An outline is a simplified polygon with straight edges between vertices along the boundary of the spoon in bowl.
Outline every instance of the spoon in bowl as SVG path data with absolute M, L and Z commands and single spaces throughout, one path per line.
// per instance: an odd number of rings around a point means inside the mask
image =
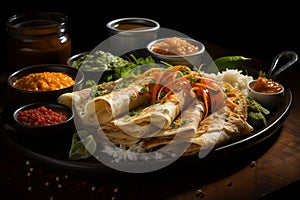
M 285 51 L 280 53 L 274 58 L 274 59 L 270 68 L 266 75 L 267 78 L 275 80 L 279 74 L 285 70 L 293 64 L 298 60 L 298 55 L 293 51 Z M 278 63 L 280 59 L 288 56 L 292 57 L 291 60 L 281 67 L 275 72 L 274 71 L 277 66 Z
M 265 78 L 260 77 L 257 79 L 253 80 L 248 83 L 248 97 L 255 99 L 257 101 L 267 107 L 271 109 L 274 109 L 280 105 L 283 100 L 284 96 L 284 92 L 285 90 L 283 86 L 275 81 L 274 81 L 279 74 L 297 61 L 298 57 L 296 53 L 292 51 L 285 51 L 278 54 L 273 61 L 271 67 L 267 73 Z M 279 61 L 282 57 L 286 57 L 287 56 L 291 56 L 292 58 L 291 60 L 281 67 L 274 73 L 273 73 Z

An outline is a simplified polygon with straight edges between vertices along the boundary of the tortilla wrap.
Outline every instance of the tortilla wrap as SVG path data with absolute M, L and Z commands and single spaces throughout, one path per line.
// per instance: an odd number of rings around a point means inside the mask
M 199 156 L 203 157 L 213 149 L 223 145 L 226 143 L 239 139 L 253 131 L 254 129 L 247 121 L 247 107 L 246 98 L 245 94 L 238 89 L 234 88 L 228 83 L 224 82 L 223 85 L 225 90 L 230 91 L 230 94 L 227 94 L 228 98 L 230 98 L 236 102 L 237 107 L 233 107 L 228 104 L 218 111 L 212 113 L 200 122 L 196 135 L 191 141 L 192 145 L 190 147 L 186 152 L 186 154 L 194 154 L 195 152 L 199 152 Z
M 111 83 L 106 83 L 91 87 L 80 90 L 62 94 L 58 97 L 57 102 L 66 105 L 72 109 L 76 111 L 77 116 L 81 119 L 86 123 L 96 123 L 98 119 L 94 118 L 91 118 L 86 112 L 85 107 L 88 102 L 95 98 L 94 96 L 97 92 L 102 94 L 103 95 L 110 93 L 113 90 L 115 82 L 109 82 Z
M 233 107 L 227 104 L 219 110 L 211 113 L 197 124 L 196 129 L 194 136 L 189 138 L 190 145 L 188 149 L 185 151 L 184 155 L 193 155 L 198 153 L 199 157 L 203 157 L 207 155 L 211 150 L 231 141 L 238 139 L 244 136 L 253 131 L 253 127 L 247 123 L 247 106 L 244 93 L 237 89 L 233 89 L 228 83 L 223 83 L 225 88 L 229 91 L 232 91 L 227 95 L 231 98 L 237 103 L 238 107 Z M 173 140 L 174 135 L 168 135 L 168 131 L 166 131 L 156 135 L 160 137 L 149 138 L 144 140 L 143 147 L 149 151 L 162 147 L 166 145 L 173 145 L 174 148 L 182 143 L 186 143 L 186 140 Z
M 202 119 L 204 115 L 205 110 L 203 101 L 195 101 L 188 106 L 176 119 L 176 120 L 172 122 L 172 126 L 167 127 L 167 129 L 162 129 L 157 133 L 150 136 L 146 138 L 136 137 L 132 135 L 126 133 L 117 126 L 112 122 L 101 125 L 98 131 L 98 134 L 107 137 L 110 141 L 116 145 L 120 145 L 129 147 L 140 142 L 144 150 L 148 150 L 159 146 L 168 144 L 175 136 L 179 136 L 176 139 L 189 141 L 195 134 L 197 130 L 199 123 Z M 157 128 L 153 131 L 157 132 Z
M 166 97 L 165 99 L 146 107 L 142 107 L 134 112 L 134 115 L 131 115 L 132 112 L 114 120 L 114 124 L 127 134 L 133 135 L 136 137 L 149 137 L 154 135 L 160 131 L 165 130 L 169 128 L 173 122 L 192 100 L 194 99 L 189 95 L 190 89 L 189 87 L 183 87 L 182 89 L 173 94 Z
M 148 150 L 169 144 L 171 140 L 175 140 L 178 142 L 185 142 L 183 141 L 189 142 L 195 135 L 198 128 L 200 122 L 203 118 L 205 114 L 205 110 L 203 101 L 197 100 L 190 104 L 187 109 L 184 110 L 177 118 L 172 124 L 172 126 L 170 126 L 166 129 L 162 130 L 150 138 L 146 138 L 142 140 L 142 145 L 144 149 Z
M 96 119 L 100 124 L 104 124 L 125 113 L 127 113 L 131 110 L 136 108 L 146 103 L 150 100 L 151 96 L 146 92 L 142 92 L 143 89 L 148 86 L 141 84 L 132 84 L 127 87 L 117 90 L 105 95 L 97 97 L 87 103 L 85 109 L 88 118 Z

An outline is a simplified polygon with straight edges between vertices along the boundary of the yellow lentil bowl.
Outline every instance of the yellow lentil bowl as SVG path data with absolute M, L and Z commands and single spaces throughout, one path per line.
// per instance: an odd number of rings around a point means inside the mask
M 75 83 L 74 79 L 68 75 L 64 73 L 60 72 L 39 72 L 35 73 L 32 73 L 22 77 L 14 82 L 13 85 L 16 88 L 29 91 L 48 91 L 57 90 L 69 87 L 74 85 Z

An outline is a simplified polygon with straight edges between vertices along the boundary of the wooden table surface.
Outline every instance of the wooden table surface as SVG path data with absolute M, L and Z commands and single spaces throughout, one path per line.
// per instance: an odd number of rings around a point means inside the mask
M 219 199 L 267 199 L 290 184 L 297 183 L 300 179 L 300 98 L 298 86 L 299 61 L 294 66 L 288 69 L 277 78 L 292 90 L 292 105 L 287 117 L 280 128 L 268 138 L 247 149 L 210 164 L 201 166 L 191 166 L 189 162 L 179 168 L 167 168 L 159 172 L 140 174 L 126 174 L 125 176 L 113 174 L 87 176 L 80 174 L 68 173 L 68 169 L 64 171 L 52 167 L 26 156 L 11 146 L 1 134 L 0 155 L 0 171 L 1 175 L 0 188 L 1 196 L 5 195 L 11 199 L 84 199 L 168 199 L 172 200 Z M 207 44 L 207 50 L 213 58 L 226 55 L 238 55 L 251 56 L 212 44 Z M 267 70 L 272 61 L 266 61 L 258 58 L 254 58 L 257 68 Z M 1 75 L 1 112 L 5 98 L 3 91 L 5 74 Z

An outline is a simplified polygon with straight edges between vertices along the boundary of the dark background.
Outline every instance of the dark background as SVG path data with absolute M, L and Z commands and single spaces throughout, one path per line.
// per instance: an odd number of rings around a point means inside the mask
M 64 13 L 69 16 L 69 30 L 72 38 L 73 54 L 83 51 L 87 51 L 91 50 L 108 37 L 106 29 L 106 23 L 111 20 L 123 17 L 142 17 L 151 18 L 159 22 L 161 27 L 175 30 L 185 34 L 204 43 L 212 43 L 227 47 L 269 60 L 273 59 L 279 52 L 287 50 L 292 50 L 299 53 L 299 9 L 296 5 L 296 1 L 282 1 L 270 2 L 262 1 L 258 2 L 252 1 L 236 1 L 233 3 L 226 1 L 219 2 L 215 1 L 172 1 L 168 2 L 162 1 L 139 1 L 135 2 L 127 1 L 95 1 L 87 0 L 76 2 L 61 0 L 49 0 L 31 1 L 11 0 L 4 3 L 7 5 L 1 7 L 1 31 L 0 40 L 1 48 L 0 57 L 1 55 L 0 71 L 6 70 L 5 41 L 5 24 L 7 19 L 12 15 L 22 11 L 55 11 Z
M 293 50 L 300 56 L 299 43 L 299 8 L 296 3 L 296 1 L 282 0 L 272 2 L 264 1 L 236 1 L 232 2 L 226 1 L 217 2 L 216 0 L 206 1 L 167 1 L 169 2 L 155 0 L 149 1 L 96 1 L 86 0 L 82 1 L 50 0 L 39 0 L 35 1 L 29 0 L 5 0 L 0 7 L 0 72 L 7 70 L 5 51 L 5 24 L 7 19 L 11 16 L 23 11 L 52 11 L 65 13 L 69 18 L 69 31 L 72 38 L 73 54 L 85 51 L 89 51 L 108 37 L 105 25 L 109 21 L 117 18 L 126 17 L 144 17 L 153 19 L 159 22 L 161 27 L 176 30 L 185 34 L 204 43 L 213 43 L 271 61 L 280 51 Z M 263 200 L 274 199 L 280 197 L 286 197 L 291 194 L 299 194 L 299 180 L 296 184 L 282 189 L 281 193 L 275 192 Z M 0 100 L 4 97 L 0 95 Z M 300 72 L 298 68 L 296 72 Z

